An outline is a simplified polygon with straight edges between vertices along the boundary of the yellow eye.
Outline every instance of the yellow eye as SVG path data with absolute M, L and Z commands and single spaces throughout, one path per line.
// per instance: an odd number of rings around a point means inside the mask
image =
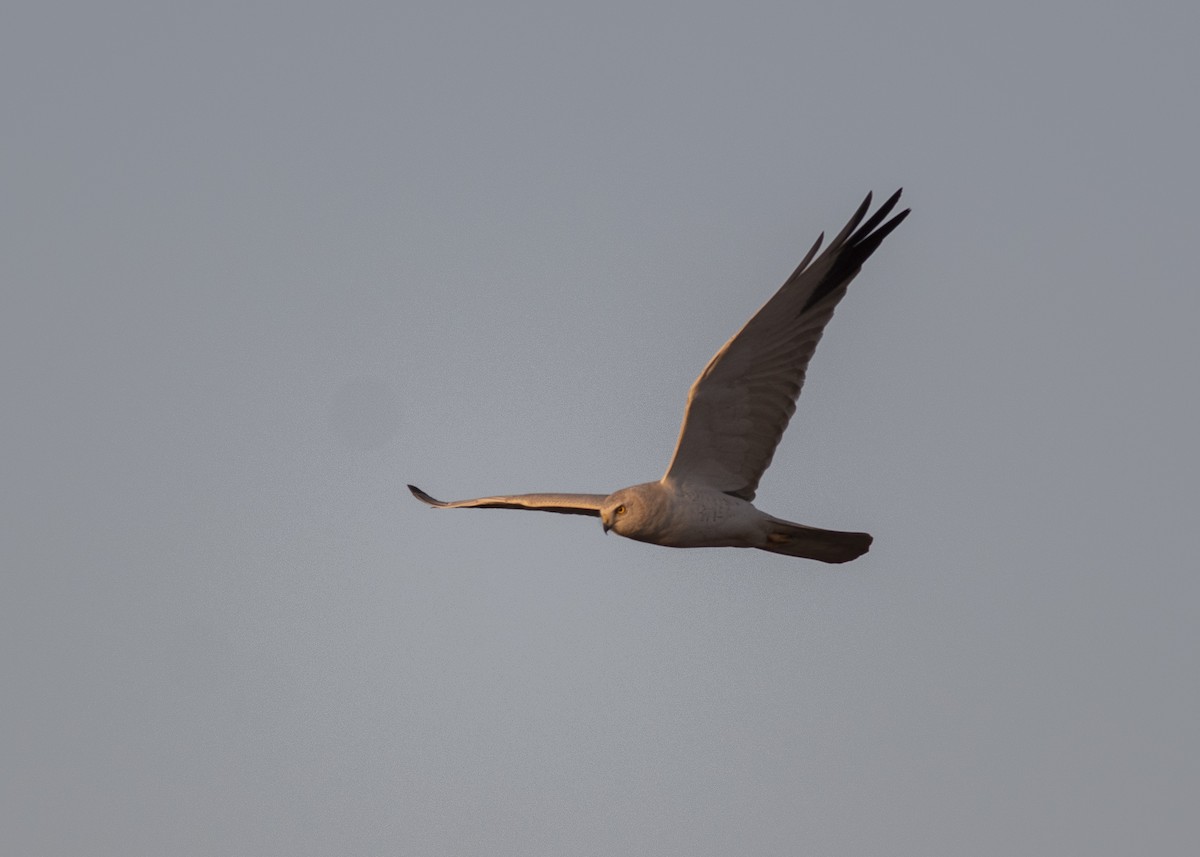
M 622 504 L 617 507 L 615 511 L 616 515 L 623 515 L 626 511 L 626 507 Z

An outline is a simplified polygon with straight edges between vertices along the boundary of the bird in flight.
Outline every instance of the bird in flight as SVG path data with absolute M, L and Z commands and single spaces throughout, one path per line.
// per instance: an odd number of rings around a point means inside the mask
M 908 208 L 889 218 L 901 195 L 899 190 L 864 221 L 873 199 L 869 193 L 848 223 L 819 256 L 823 233 L 780 289 L 712 358 L 690 389 L 681 430 L 671 462 L 661 480 L 626 487 L 607 495 L 558 493 L 504 495 L 449 502 L 437 500 L 413 485 L 407 486 L 418 500 L 437 508 L 496 508 L 533 510 L 600 517 L 603 529 L 634 540 L 671 547 L 746 547 L 831 563 L 851 561 L 867 551 L 873 539 L 868 533 L 825 530 L 783 520 L 758 510 L 751 502 L 793 412 L 811 356 L 847 287 L 880 244 L 910 213 Z

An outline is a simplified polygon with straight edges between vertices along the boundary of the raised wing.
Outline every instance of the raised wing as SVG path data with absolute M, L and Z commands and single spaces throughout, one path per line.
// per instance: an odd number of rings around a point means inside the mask
M 753 500 L 759 482 L 790 419 L 805 379 L 807 366 L 824 329 L 850 283 L 883 240 L 909 213 L 908 208 L 885 222 L 902 193 L 898 191 L 863 223 L 873 197 L 869 194 L 849 222 L 818 257 L 823 233 L 779 291 L 717 352 L 691 388 L 676 449 L 663 481 L 702 483 L 742 499 Z
M 532 510 L 599 517 L 601 505 L 608 495 L 558 493 L 528 494 L 490 497 L 448 502 L 438 500 L 410 483 L 407 487 L 417 499 L 433 507 L 440 508 L 499 508 Z

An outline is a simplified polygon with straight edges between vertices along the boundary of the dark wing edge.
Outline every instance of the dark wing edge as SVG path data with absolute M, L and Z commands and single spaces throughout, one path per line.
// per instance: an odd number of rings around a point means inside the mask
M 863 223 L 862 219 L 870 208 L 872 193 L 868 192 L 863 202 L 850 220 L 821 256 L 831 260 L 830 266 L 799 312 L 806 312 L 853 278 L 886 237 L 912 212 L 907 208 L 884 222 L 895 207 L 903 191 L 901 187 Z M 821 242 L 820 237 L 816 243 L 789 279 L 789 283 L 806 272 Z
M 601 504 L 607 495 L 581 494 L 528 494 L 490 497 L 448 502 L 438 500 L 413 484 L 406 485 L 415 498 L 434 508 L 494 508 L 528 510 L 599 517 Z

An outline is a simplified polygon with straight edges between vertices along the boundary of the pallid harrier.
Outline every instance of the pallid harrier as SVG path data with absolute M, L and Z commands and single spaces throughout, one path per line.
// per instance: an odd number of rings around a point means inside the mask
M 864 222 L 872 198 L 869 193 L 847 225 L 818 257 L 823 233 L 778 292 L 717 352 L 690 389 L 680 434 L 670 466 L 659 481 L 635 485 L 609 494 L 522 494 L 443 502 L 412 485 L 407 486 L 418 500 L 438 508 L 499 508 L 535 510 L 600 517 L 604 529 L 635 540 L 672 547 L 747 547 L 838 564 L 862 556 L 873 542 L 870 534 L 825 530 L 781 520 L 758 510 L 751 501 L 794 410 L 811 356 L 846 289 L 878 246 L 909 214 L 908 208 L 885 222 L 902 193 L 898 191 Z

